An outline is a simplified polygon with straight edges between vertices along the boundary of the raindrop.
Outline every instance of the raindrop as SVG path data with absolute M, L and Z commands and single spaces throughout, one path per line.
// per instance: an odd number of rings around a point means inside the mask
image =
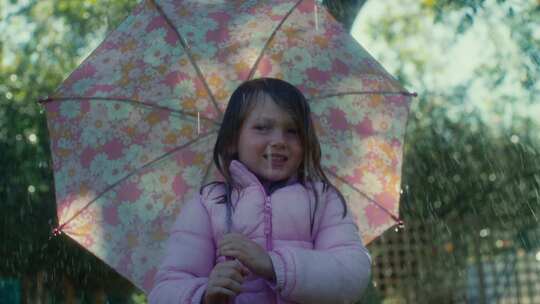
M 453 235 L 452 234 L 452 230 L 450 230 L 450 227 L 446 224 L 444 224 L 444 227 L 449 236 Z
M 37 142 L 37 137 L 36 135 L 32 133 L 32 134 L 29 135 L 28 138 L 29 141 L 34 144 Z
M 529 208 L 529 209 L 531 212 L 535 220 L 538 221 L 538 219 L 536 215 L 536 214 L 531 206 L 528 201 L 526 202 Z
M 485 229 L 481 229 L 479 234 L 481 238 L 482 236 L 483 238 L 488 236 L 490 234 L 490 230 L 487 228 L 483 228 Z
M 200 112 L 197 112 L 197 130 L 199 136 L 200 133 Z
M 35 188 L 33 185 L 29 185 L 28 188 L 28 192 L 30 193 L 34 193 L 36 189 Z
M 17 134 L 15 137 L 16 140 L 19 141 L 23 139 L 21 138 L 23 138 L 21 134 Z
M 495 246 L 498 248 L 502 248 L 504 244 L 503 240 L 498 240 L 495 242 Z
M 489 180 L 492 182 L 496 180 L 496 175 L 493 173 L 492 172 L 489 176 Z
M 431 183 L 433 183 L 435 180 L 434 176 L 431 176 L 431 174 L 428 178 L 428 182 Z
M 6 98 L 6 99 L 10 100 L 13 96 L 11 92 L 6 92 L 5 96 Z
M 461 178 L 460 179 L 460 175 L 456 174 L 453 176 L 453 181 L 456 183 L 460 182 Z
M 515 135 L 512 135 L 510 139 L 513 144 L 517 144 L 519 141 L 519 136 L 518 136 L 514 134 Z
M 190 46 L 187 40 L 183 37 L 181 37 L 184 44 L 187 49 L 190 49 Z
M 315 1 L 314 4 L 314 13 L 315 23 L 315 27 L 317 32 L 319 31 L 318 18 L 318 12 L 317 1 Z
M 540 252 L 539 250 L 536 254 L 535 259 L 536 257 L 536 260 L 540 262 Z
M 13 82 L 17 81 L 18 78 L 16 74 L 11 74 L 10 76 L 10 80 Z

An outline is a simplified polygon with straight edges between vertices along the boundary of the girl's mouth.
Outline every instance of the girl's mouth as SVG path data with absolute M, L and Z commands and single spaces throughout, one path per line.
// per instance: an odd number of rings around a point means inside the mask
M 263 155 L 263 158 L 269 161 L 270 162 L 272 167 L 278 167 L 283 165 L 287 162 L 288 158 L 287 156 L 279 154 L 273 154 L 269 155 Z

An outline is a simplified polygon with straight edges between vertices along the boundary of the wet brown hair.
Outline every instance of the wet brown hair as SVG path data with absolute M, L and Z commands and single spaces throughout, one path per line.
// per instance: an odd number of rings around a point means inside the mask
M 315 209 L 311 213 L 311 230 L 313 230 L 314 218 L 318 207 L 319 195 L 310 185 L 314 182 L 323 182 L 323 192 L 331 188 L 335 190 L 341 201 L 344 209 L 343 216 L 345 216 L 347 211 L 345 201 L 341 193 L 328 179 L 321 167 L 321 150 L 311 117 L 309 104 L 299 89 L 285 81 L 273 78 L 259 78 L 244 82 L 234 91 L 229 100 L 214 148 L 213 155 L 214 163 L 224 178 L 225 182 L 214 182 L 202 187 L 214 184 L 225 184 L 225 194 L 219 202 L 227 204 L 227 224 L 230 231 L 232 210 L 231 197 L 231 191 L 238 188 L 231 176 L 229 170 L 229 166 L 232 160 L 238 160 L 237 147 L 240 131 L 245 120 L 252 108 L 258 104 L 261 94 L 265 94 L 271 97 L 272 101 L 291 116 L 295 124 L 303 151 L 302 161 L 298 170 L 298 180 L 304 187 L 313 191 L 315 198 Z

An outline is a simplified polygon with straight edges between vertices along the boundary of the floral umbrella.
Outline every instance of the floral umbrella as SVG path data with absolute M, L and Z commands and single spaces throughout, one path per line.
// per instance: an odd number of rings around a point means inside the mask
M 227 101 L 233 90 L 245 80 L 260 77 L 272 77 L 284 79 L 299 87 L 310 101 L 322 147 L 324 169 L 343 193 L 367 243 L 398 222 L 398 207 L 403 138 L 410 96 L 330 15 L 313 0 L 239 1 L 199 1 L 149 0 L 141 3 L 134 11 L 63 83 L 53 95 L 43 101 L 47 114 L 53 160 L 59 225 L 56 231 L 65 233 L 145 291 L 149 291 L 161 256 L 169 227 L 184 203 L 204 184 L 220 177 L 212 164 L 212 149 Z

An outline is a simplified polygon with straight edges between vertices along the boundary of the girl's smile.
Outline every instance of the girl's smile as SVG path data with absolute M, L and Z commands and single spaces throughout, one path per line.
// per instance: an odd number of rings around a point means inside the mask
M 241 128 L 237 148 L 239 160 L 260 178 L 269 181 L 277 181 L 289 178 L 296 173 L 301 163 L 303 155 L 303 151 L 295 124 L 291 116 L 274 102 L 269 95 L 262 93 L 257 96 L 259 99 L 250 111 L 245 120 Z

